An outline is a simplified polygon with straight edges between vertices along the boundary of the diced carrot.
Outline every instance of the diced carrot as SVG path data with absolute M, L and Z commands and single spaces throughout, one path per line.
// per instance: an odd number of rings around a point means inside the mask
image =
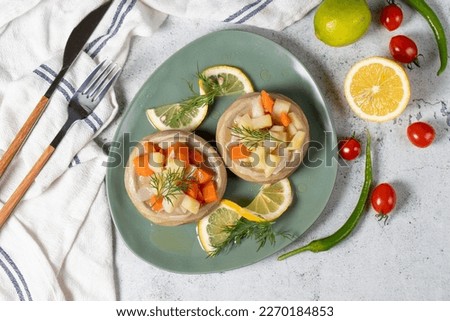
M 197 199 L 199 190 L 199 186 L 198 183 L 194 182 L 190 182 L 188 187 L 185 193 L 185 194 L 190 196 L 195 199 Z
M 199 184 L 204 184 L 212 180 L 213 178 L 213 174 L 208 170 L 204 168 L 198 167 L 193 174 Z
M 191 149 L 189 152 L 189 159 L 190 163 L 197 165 L 203 164 L 204 160 L 203 154 L 199 151 L 195 149 Z
M 282 125 L 286 127 L 292 122 L 290 118 L 286 112 L 282 112 L 280 118 Z
M 160 150 L 159 146 L 151 142 L 144 142 L 143 145 L 143 153 L 146 154 L 150 153 L 157 152 Z
M 153 195 L 148 202 L 152 209 L 153 210 L 157 212 L 161 210 L 163 207 L 163 197 L 161 196 Z
M 274 100 L 265 90 L 262 90 L 261 93 L 261 102 L 264 109 L 266 113 L 271 113 L 273 112 Z
M 189 164 L 189 147 L 186 145 L 182 143 L 177 142 L 168 148 L 167 153 L 168 157 L 175 157 L 173 158 L 178 159 L 181 161 L 185 162 L 186 165 Z
M 202 189 L 202 194 L 206 203 L 210 203 L 214 202 L 218 200 L 216 188 L 213 181 L 210 181 L 204 185 Z
M 205 201 L 205 200 L 202 192 L 200 188 L 198 191 L 197 198 L 196 197 L 197 201 L 199 201 L 202 205 Z
M 233 160 L 234 160 L 246 158 L 251 155 L 250 154 L 250 153 L 246 146 L 242 144 L 237 145 L 233 146 L 232 145 L 230 152 L 232 161 Z
M 149 154 L 145 154 L 140 156 L 135 157 L 133 161 L 134 169 L 137 175 L 144 176 L 149 176 L 153 175 L 154 171 L 149 167 Z

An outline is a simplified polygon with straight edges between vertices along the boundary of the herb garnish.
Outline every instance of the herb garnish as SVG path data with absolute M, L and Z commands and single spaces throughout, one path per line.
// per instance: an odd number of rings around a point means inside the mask
M 179 169 L 177 170 L 169 169 L 160 173 L 156 173 L 150 176 L 150 186 L 153 187 L 156 191 L 157 196 L 163 197 L 165 199 L 171 204 L 173 205 L 172 198 L 186 191 L 189 187 L 191 183 L 195 181 L 195 178 L 191 175 L 185 176 L 186 172 L 185 169 Z
M 265 129 L 252 129 L 248 127 L 242 126 L 234 126 L 230 128 L 231 134 L 239 139 L 247 148 L 252 149 L 256 148 L 259 144 L 265 141 L 269 141 L 282 142 L 282 141 L 276 138 L 271 134 L 269 130 Z
M 206 77 L 203 73 L 199 72 L 196 75 L 198 79 L 203 83 L 203 87 L 206 93 L 202 95 L 196 93 L 192 83 L 188 83 L 190 90 L 193 94 L 192 96 L 188 98 L 177 103 L 178 105 L 177 112 L 173 114 L 168 121 L 169 127 L 176 128 L 182 120 L 186 118 L 187 114 L 191 116 L 187 118 L 195 118 L 198 109 L 206 105 L 212 105 L 214 102 L 216 97 L 224 94 L 223 89 L 221 86 L 224 80 L 220 77 Z
M 278 233 L 273 231 L 273 226 L 274 222 L 265 221 L 261 222 L 250 221 L 244 218 L 240 218 L 235 224 L 224 227 L 224 231 L 228 233 L 227 238 L 220 244 L 216 246 L 214 251 L 209 253 L 207 257 L 213 257 L 223 252 L 227 252 L 236 246 L 240 245 L 244 239 L 252 238 L 255 239 L 258 244 L 257 251 L 263 247 L 268 242 L 273 246 L 276 242 L 276 237 L 281 236 L 287 238 L 293 237 L 289 233 L 283 232 Z

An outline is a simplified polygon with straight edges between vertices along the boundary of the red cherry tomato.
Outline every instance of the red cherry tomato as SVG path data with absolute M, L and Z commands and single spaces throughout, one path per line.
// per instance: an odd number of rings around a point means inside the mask
M 381 13 L 380 17 L 380 21 L 383 26 L 390 31 L 392 31 L 396 29 L 401 25 L 403 18 L 403 13 L 400 7 L 393 3 L 389 4 L 389 5 L 384 7 Z
M 407 64 L 415 62 L 418 55 L 418 50 L 416 45 L 413 40 L 403 35 L 399 35 L 391 38 L 389 47 L 392 56 L 396 61 Z
M 352 138 L 345 139 L 340 141 L 338 145 L 339 151 L 339 153 L 342 158 L 346 160 L 353 160 L 357 158 L 360 154 L 361 152 L 361 146 L 360 142 L 356 139 L 352 137 Z
M 376 186 L 372 193 L 371 202 L 373 208 L 378 214 L 380 218 L 386 217 L 386 215 L 390 213 L 394 208 L 396 204 L 396 193 L 394 189 L 389 183 L 383 183 L 377 186 Z
M 407 131 L 407 135 L 412 144 L 416 146 L 421 148 L 425 148 L 429 146 L 434 141 L 435 137 L 435 131 L 433 127 L 427 123 L 423 122 L 415 122 L 408 126 Z

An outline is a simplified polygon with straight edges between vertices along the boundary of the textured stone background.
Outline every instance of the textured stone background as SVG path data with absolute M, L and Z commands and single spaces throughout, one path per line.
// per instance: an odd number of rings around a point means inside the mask
M 175 52 L 190 42 L 210 32 L 225 29 L 237 29 L 249 31 L 265 36 L 288 49 L 306 66 L 318 84 L 333 115 L 338 137 L 351 135 L 353 131 L 363 134 L 365 128 L 369 129 L 373 136 L 374 172 L 374 183 L 391 182 L 397 190 L 398 202 L 397 207 L 388 224 L 384 225 L 375 219 L 373 210 L 369 210 L 350 238 L 328 252 L 316 254 L 307 252 L 278 263 L 275 255 L 253 265 L 228 272 L 203 275 L 182 275 L 165 272 L 142 261 L 129 251 L 116 231 L 115 252 L 118 292 L 120 299 L 127 300 L 450 300 L 450 212 L 449 208 L 450 154 L 450 69 L 439 77 L 435 76 L 439 63 L 434 37 L 424 19 L 404 4 L 404 21 L 400 29 L 390 33 L 378 24 L 378 19 L 383 1 L 369 1 L 373 15 L 373 23 L 365 37 L 353 45 L 342 48 L 330 48 L 318 41 L 313 34 L 312 14 L 281 32 L 277 32 L 204 20 L 194 21 L 170 17 L 153 37 L 134 39 L 131 53 L 117 87 L 119 102 L 126 108 L 143 83 L 157 67 Z M 346 104 L 343 92 L 344 77 L 351 66 L 360 59 L 373 55 L 389 56 L 388 46 L 390 37 L 402 33 L 415 39 L 423 56 L 423 67 L 408 71 L 412 86 L 412 97 L 407 110 L 397 120 L 381 124 L 368 123 L 355 117 Z M 339 167 L 335 188 L 326 209 L 313 226 L 287 249 L 291 249 L 333 232 L 343 224 L 356 204 L 363 179 L 364 157 L 345 167 Z M 419 119 L 431 123 L 436 129 L 437 139 L 431 147 L 421 150 L 410 144 L 405 134 L 408 124 Z M 450 2 L 430 0 L 430 4 L 440 13 L 445 29 L 449 30 Z M 111 138 L 118 122 L 100 138 L 105 141 Z

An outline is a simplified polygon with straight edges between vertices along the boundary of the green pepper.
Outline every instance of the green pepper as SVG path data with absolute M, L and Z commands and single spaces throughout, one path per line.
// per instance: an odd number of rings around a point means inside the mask
M 360 196 L 356 206 L 349 218 L 340 229 L 330 236 L 310 242 L 308 245 L 295 249 L 278 257 L 278 260 L 283 260 L 289 257 L 305 251 L 318 252 L 326 251 L 333 247 L 342 241 L 348 236 L 349 236 L 356 226 L 365 210 L 366 203 L 370 192 L 370 188 L 372 180 L 372 167 L 370 147 L 371 143 L 370 134 L 368 134 L 366 150 L 365 178 Z
M 447 58 L 448 60 L 447 51 L 447 42 L 445 34 L 444 29 L 437 15 L 429 6 L 424 0 L 406 0 L 407 4 L 409 5 L 422 15 L 427 21 L 431 27 L 436 39 L 438 45 L 440 60 L 441 64 L 439 69 L 437 75 L 440 75 L 445 69 L 447 65 Z

